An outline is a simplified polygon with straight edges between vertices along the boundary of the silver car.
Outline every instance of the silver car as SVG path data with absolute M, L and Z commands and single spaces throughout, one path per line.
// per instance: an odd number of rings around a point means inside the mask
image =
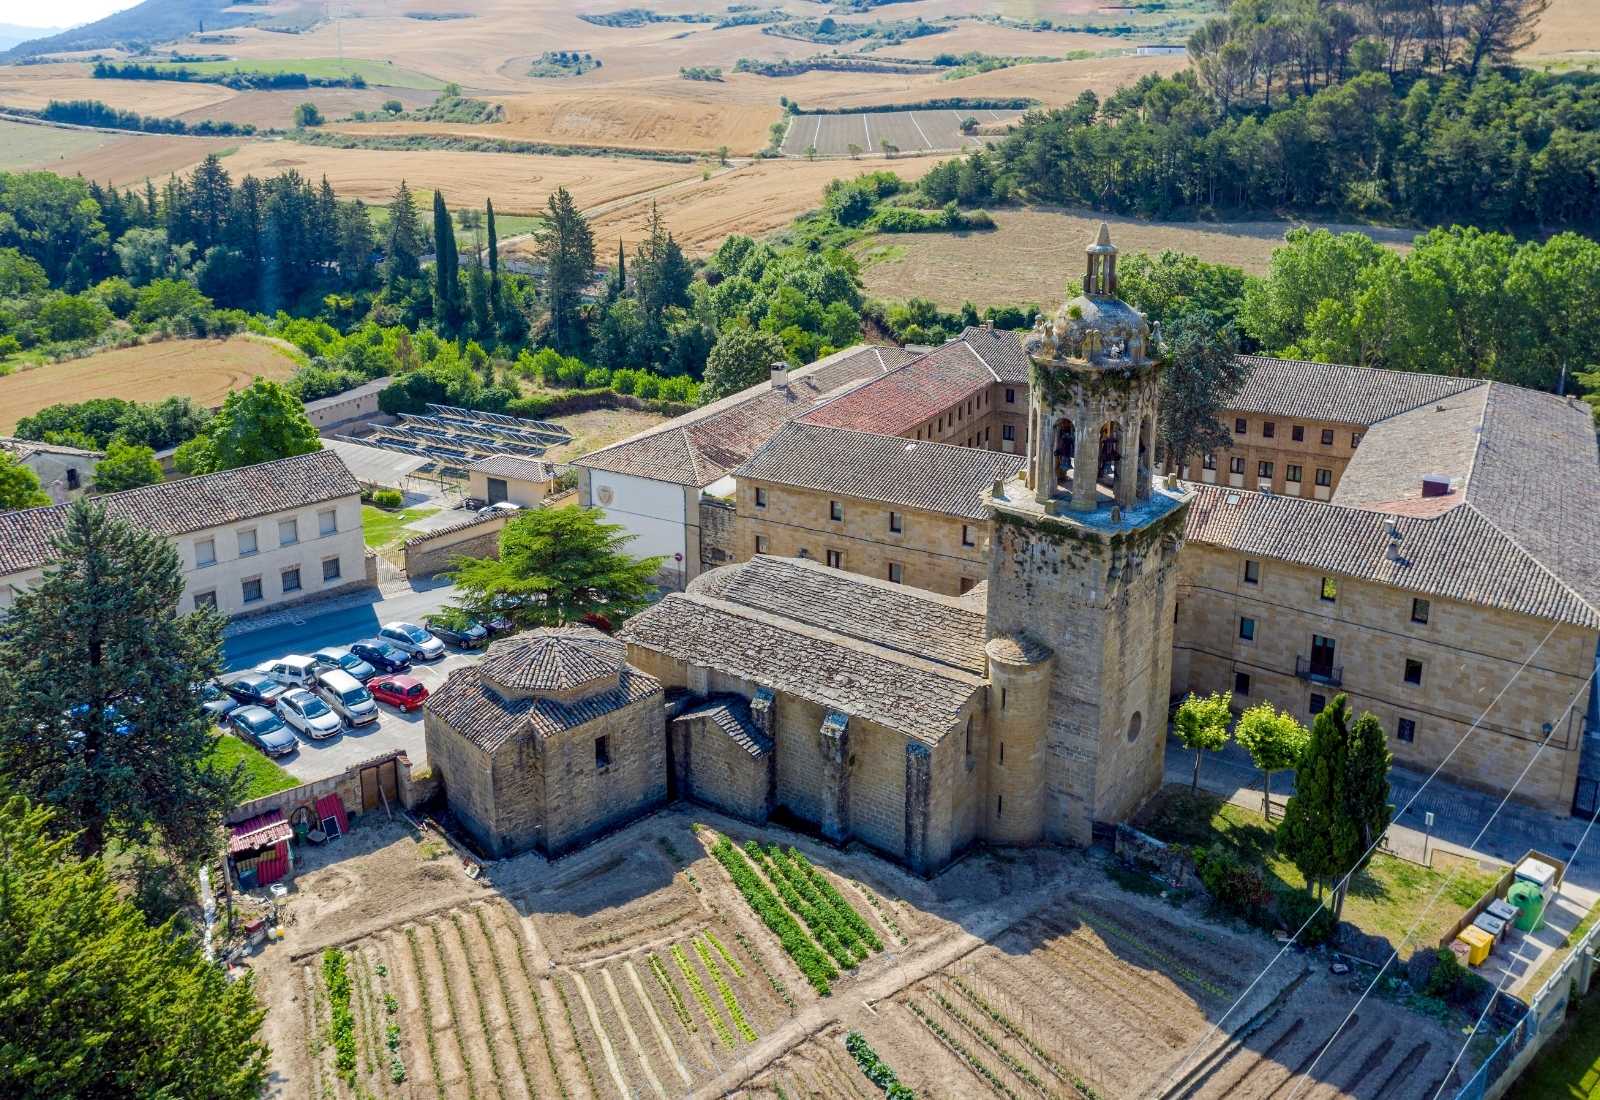
M 335 669 L 318 673 L 315 694 L 353 727 L 367 724 L 377 721 L 380 715 L 376 702 L 364 685 L 347 672 Z
M 431 661 L 442 658 L 446 654 L 445 644 L 424 628 L 416 624 L 407 622 L 392 622 L 384 625 L 379 632 L 379 637 L 416 659 Z
M 295 688 L 287 692 L 280 700 L 278 710 L 283 719 L 288 725 L 307 737 L 316 740 L 331 738 L 342 732 L 344 725 L 342 718 L 319 697 L 302 688 Z

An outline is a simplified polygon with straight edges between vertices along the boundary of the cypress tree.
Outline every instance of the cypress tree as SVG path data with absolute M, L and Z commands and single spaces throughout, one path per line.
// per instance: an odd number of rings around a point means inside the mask
M 448 332 L 458 328 L 461 320 L 461 293 L 457 252 L 452 221 L 441 192 L 435 191 L 433 209 L 435 258 L 435 317 Z
M 498 298 L 500 272 L 499 267 L 497 237 L 494 209 L 492 203 L 492 199 L 487 199 L 486 204 L 486 228 L 488 244 L 488 267 L 491 286 L 494 297 Z

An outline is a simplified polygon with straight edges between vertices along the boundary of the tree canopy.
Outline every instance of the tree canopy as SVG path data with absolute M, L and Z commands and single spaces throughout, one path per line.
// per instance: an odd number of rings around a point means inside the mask
M 1310 736 L 1308 732 L 1288 711 L 1276 711 L 1270 703 L 1262 703 L 1246 710 L 1241 716 L 1235 730 L 1235 739 L 1250 755 L 1253 763 L 1263 774 L 1263 815 L 1271 819 L 1271 777 L 1276 772 L 1298 767 Z
M 258 377 L 249 387 L 229 393 L 221 409 L 209 423 L 206 432 L 180 447 L 174 462 L 189 474 L 212 473 L 322 450 L 320 435 L 307 417 L 301 400 L 279 383 Z
M 730 395 L 768 379 L 773 365 L 786 363 L 786 352 L 782 341 L 774 333 L 742 326 L 732 326 L 722 332 L 712 349 L 706 365 L 704 394 L 709 401 Z
M 8 451 L 0 448 L 0 512 L 50 505 L 52 499 L 42 491 L 40 480 L 34 471 L 25 465 Z
M 1192 789 L 1197 791 L 1202 752 L 1221 750 L 1228 742 L 1232 696 L 1219 691 L 1203 697 L 1191 692 L 1179 706 L 1174 714 L 1174 730 L 1181 744 L 1195 753 Z
M 164 479 L 162 469 L 151 447 L 127 442 L 119 439 L 112 442 L 94 470 L 94 487 L 98 493 L 113 493 L 156 483 Z
M 1163 342 L 1167 361 L 1161 375 L 1160 435 L 1165 440 L 1170 459 L 1180 470 L 1192 455 L 1208 454 L 1232 446 L 1232 434 L 1218 417 L 1248 378 L 1251 370 L 1238 358 L 1238 338 L 1232 326 L 1206 311 L 1193 309 L 1180 315 L 1166 331 Z

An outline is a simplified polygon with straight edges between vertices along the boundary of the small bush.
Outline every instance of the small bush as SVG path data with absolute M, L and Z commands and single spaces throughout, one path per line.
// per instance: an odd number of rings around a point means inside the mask
M 372 503 L 377 507 L 391 510 L 400 508 L 404 498 L 400 491 L 392 489 L 380 489 L 373 492 L 372 497 Z
M 1243 861 L 1219 843 L 1208 849 L 1196 848 L 1193 854 L 1197 876 L 1220 907 L 1234 914 L 1255 922 L 1262 920 L 1273 898 L 1261 872 Z
M 1434 953 L 1434 964 L 1427 978 L 1426 985 L 1423 991 L 1429 996 L 1441 998 L 1448 1001 L 1454 998 L 1470 973 L 1461 963 L 1453 951 L 1447 948 L 1439 948 Z
M 1306 926 L 1296 941 L 1307 948 L 1331 941 L 1336 928 L 1332 912 L 1307 893 L 1296 892 L 1277 896 L 1276 902 L 1277 917 L 1291 934 Z

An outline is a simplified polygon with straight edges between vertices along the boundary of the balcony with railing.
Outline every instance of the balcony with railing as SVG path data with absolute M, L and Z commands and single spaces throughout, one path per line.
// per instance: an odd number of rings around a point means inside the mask
M 1301 679 L 1334 687 L 1342 686 L 1342 667 L 1318 661 L 1302 656 L 1296 656 L 1296 676 Z

